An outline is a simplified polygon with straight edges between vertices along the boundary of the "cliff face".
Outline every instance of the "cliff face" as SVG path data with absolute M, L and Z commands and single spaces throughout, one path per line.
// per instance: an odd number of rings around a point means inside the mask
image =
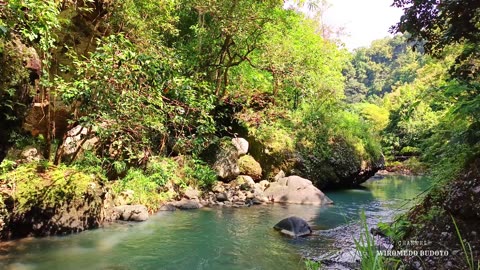
M 35 49 L 28 47 L 16 38 L 14 37 L 9 40 L 0 39 L 0 74 L 0 125 L 2 128 L 0 130 L 0 162 L 4 159 L 8 151 L 12 144 L 11 135 L 14 131 L 19 132 L 29 106 L 36 90 L 41 70 L 41 62 Z

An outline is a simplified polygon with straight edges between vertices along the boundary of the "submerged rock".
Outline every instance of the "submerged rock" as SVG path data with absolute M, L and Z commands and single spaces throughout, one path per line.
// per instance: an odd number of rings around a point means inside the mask
M 279 179 L 279 181 L 270 183 L 270 186 L 264 191 L 264 195 L 274 202 L 288 203 L 297 204 L 305 204 L 318 205 L 329 204 L 333 203 L 326 195 L 313 185 L 311 181 L 305 179 L 298 176 L 290 176 Z
M 274 226 L 274 230 L 275 229 L 286 235 L 288 235 L 294 237 L 298 237 L 310 235 L 312 232 L 311 228 L 307 222 L 301 218 L 294 216 L 283 219 Z

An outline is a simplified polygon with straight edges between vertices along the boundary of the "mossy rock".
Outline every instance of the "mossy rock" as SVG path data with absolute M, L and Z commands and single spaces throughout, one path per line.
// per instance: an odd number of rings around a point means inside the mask
M 372 156 L 365 158 L 357 148 L 342 138 L 338 138 L 330 145 L 331 152 L 327 159 L 311 155 L 311 151 L 305 149 L 301 154 L 301 161 L 297 164 L 297 168 L 299 175 L 312 181 L 317 188 L 340 188 L 357 186 L 365 181 L 376 173 L 379 169 L 383 168 L 384 164 L 383 155 L 377 158 Z
M 227 137 L 224 137 L 220 139 L 213 142 L 203 152 L 200 156 L 202 160 L 208 163 L 216 173 L 218 178 L 223 181 L 228 182 L 236 178 L 240 173 L 238 164 L 238 160 L 239 156 L 237 148 L 233 144 L 231 138 Z
M 74 167 L 54 166 L 46 162 L 33 163 L 23 164 L 14 170 L 0 175 L 0 182 L 6 187 L 13 186 L 17 188 L 3 190 L 2 201 L 8 212 L 1 217 L 5 222 L 0 231 L 0 239 L 11 239 L 29 236 L 41 236 L 72 233 L 98 227 L 104 223 L 112 221 L 113 213 L 113 196 L 109 191 L 95 176 L 81 171 Z
M 262 170 L 261 166 L 253 157 L 249 155 L 241 156 L 238 162 L 240 170 L 240 174 L 247 175 L 251 177 L 255 180 L 260 180 L 262 177 Z

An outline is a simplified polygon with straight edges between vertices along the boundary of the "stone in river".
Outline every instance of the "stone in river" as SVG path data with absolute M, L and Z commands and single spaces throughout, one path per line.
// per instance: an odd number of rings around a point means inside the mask
M 301 218 L 295 216 L 291 216 L 282 220 L 275 225 L 274 228 L 275 229 L 286 235 L 294 237 L 299 237 L 303 236 L 310 235 L 312 232 L 311 228 L 307 222 Z

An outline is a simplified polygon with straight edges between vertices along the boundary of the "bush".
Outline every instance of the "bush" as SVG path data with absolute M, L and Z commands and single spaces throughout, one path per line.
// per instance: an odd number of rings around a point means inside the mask
M 198 159 L 194 158 L 187 162 L 184 169 L 186 178 L 191 185 L 197 186 L 203 188 L 210 188 L 216 182 L 217 178 L 216 172 L 212 169 L 204 162 Z
M 133 192 L 132 204 L 140 204 L 144 205 L 151 211 L 156 211 L 160 207 L 160 203 L 168 199 L 170 194 L 160 192 L 161 186 L 156 182 L 156 178 L 145 174 L 142 170 L 138 169 L 130 169 L 127 174 L 123 179 L 116 182 L 113 186 L 114 191 L 119 194 L 123 191 L 128 190 L 132 190 Z

